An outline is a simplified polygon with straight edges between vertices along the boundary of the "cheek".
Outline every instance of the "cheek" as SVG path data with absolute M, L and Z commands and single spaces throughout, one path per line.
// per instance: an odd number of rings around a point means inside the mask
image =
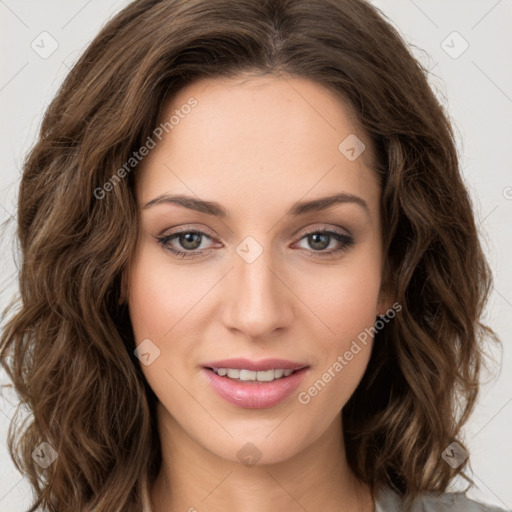
M 376 317 L 381 281 L 379 260 L 371 255 L 360 254 L 347 260 L 335 270 L 327 268 L 302 273 L 296 288 L 303 299 L 318 316 L 324 325 L 323 330 L 326 334 L 320 338 L 326 341 L 328 347 L 335 345 L 341 350 L 346 342 L 357 335 L 366 328 L 374 324 Z
M 137 347 L 143 343 L 149 346 L 149 353 L 154 352 L 151 364 L 146 365 L 141 361 L 141 368 L 148 382 L 158 396 L 165 396 L 172 400 L 180 399 L 181 395 L 171 396 L 178 387 L 173 377 L 179 382 L 184 382 L 187 377 L 187 368 L 183 361 L 193 364 L 195 358 L 193 352 L 199 335 L 205 327 L 203 322 L 208 318 L 200 314 L 202 308 L 207 304 L 208 292 L 212 287 L 212 279 L 202 279 L 188 269 L 184 272 L 166 262 L 164 255 L 149 244 L 142 244 L 135 256 L 131 266 L 128 298 L 130 319 Z
M 336 334 L 329 337 L 323 337 L 318 352 L 322 352 L 322 358 L 317 363 L 297 395 L 298 402 L 308 411 L 311 416 L 320 419 L 317 427 L 321 430 L 327 426 L 343 408 L 350 398 L 359 384 L 366 370 L 371 354 L 373 343 L 372 332 L 370 328 L 374 326 L 375 316 L 360 314 L 358 318 L 354 317 L 343 317 L 347 319 L 343 324 L 339 323 L 339 329 Z
M 325 418 L 321 421 L 328 424 L 343 407 L 352 395 L 364 374 L 371 354 L 373 329 L 376 319 L 376 310 L 380 288 L 380 265 L 378 259 L 370 256 L 360 255 L 357 261 L 351 261 L 334 273 L 326 274 L 325 280 L 318 274 L 309 277 L 304 290 L 308 289 L 307 301 L 313 311 L 317 312 L 321 320 L 318 329 L 323 334 L 316 336 L 316 351 L 319 356 L 316 367 L 301 389 L 298 398 L 300 403 L 320 417 Z
M 137 343 L 145 338 L 153 338 L 163 344 L 175 331 L 180 329 L 183 320 L 189 312 L 208 289 L 208 281 L 203 282 L 196 277 L 191 282 L 190 273 L 182 272 L 167 264 L 161 254 L 148 244 L 144 244 L 134 259 L 131 269 L 130 278 L 129 297 L 130 317 Z
M 171 272 L 170 266 L 166 266 L 152 248 L 143 247 L 137 254 L 131 267 L 128 302 L 135 343 L 140 353 L 146 352 L 150 354 L 147 365 L 139 355 L 141 369 L 149 385 L 160 401 L 170 410 L 175 406 L 178 410 L 186 408 L 186 396 L 178 383 L 185 382 L 184 365 L 175 362 L 188 359 L 188 345 L 186 323 L 186 314 L 191 308 L 186 297 L 194 298 L 197 303 L 197 294 L 190 291 L 179 272 Z

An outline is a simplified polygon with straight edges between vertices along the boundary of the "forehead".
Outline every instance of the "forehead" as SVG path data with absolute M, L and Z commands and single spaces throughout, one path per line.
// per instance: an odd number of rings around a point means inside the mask
M 242 75 L 235 78 L 202 79 L 181 90 L 165 104 L 159 120 L 162 125 L 172 119 L 172 126 L 142 162 L 137 171 L 137 189 L 139 202 L 148 201 L 162 192 L 191 193 L 205 198 L 214 194 L 218 200 L 246 202 L 253 198 L 256 204 L 264 200 L 279 203 L 289 198 L 298 199 L 305 195 L 316 195 L 341 191 L 364 196 L 370 202 L 377 198 L 379 188 L 375 174 L 367 165 L 371 157 L 369 141 L 359 127 L 351 108 L 339 97 L 320 84 L 300 78 L 269 75 L 261 77 Z M 352 161 L 340 150 L 340 143 L 355 137 L 366 146 L 359 158 Z

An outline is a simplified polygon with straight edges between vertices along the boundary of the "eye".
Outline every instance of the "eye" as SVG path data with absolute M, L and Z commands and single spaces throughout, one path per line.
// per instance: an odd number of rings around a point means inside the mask
M 157 241 L 165 250 L 169 251 L 178 258 L 182 258 L 191 259 L 204 256 L 211 253 L 212 248 L 207 248 L 201 247 L 205 240 L 212 240 L 212 237 L 201 231 L 188 229 L 166 235 L 162 237 L 157 237 Z M 315 229 L 306 233 L 301 237 L 299 241 L 305 240 L 312 250 L 310 250 L 310 257 L 317 258 L 329 257 L 347 250 L 354 244 L 354 240 L 352 236 L 340 231 L 332 229 L 328 230 Z M 334 243 L 334 247 L 327 251 L 326 249 Z
M 210 252 L 210 250 L 205 251 L 205 249 L 199 250 L 204 239 L 212 239 L 206 233 L 196 230 L 186 230 L 177 232 L 161 237 L 157 238 L 158 243 L 162 245 L 164 248 L 180 258 L 189 258 L 189 259 L 204 255 Z M 172 242 L 178 243 L 183 250 L 178 249 L 172 246 Z
M 307 244 L 314 250 L 310 257 L 327 257 L 348 250 L 354 243 L 354 239 L 352 236 L 337 230 L 320 230 L 312 230 L 303 235 L 300 240 L 306 240 Z M 325 250 L 334 243 L 334 248 L 328 251 Z

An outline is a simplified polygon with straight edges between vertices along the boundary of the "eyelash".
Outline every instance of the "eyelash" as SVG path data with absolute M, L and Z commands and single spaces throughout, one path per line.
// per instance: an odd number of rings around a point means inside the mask
M 348 250 L 354 243 L 353 237 L 337 230 L 321 230 L 317 229 L 304 233 L 299 240 L 299 241 L 313 234 L 319 234 L 328 235 L 343 245 L 337 249 L 326 251 L 313 251 L 312 258 L 325 258 Z M 162 237 L 157 237 L 157 242 L 165 249 L 171 252 L 175 257 L 182 258 L 193 259 L 205 255 L 213 249 L 200 251 L 182 251 L 172 248 L 168 245 L 170 241 L 176 238 L 180 235 L 187 234 L 194 234 L 203 236 L 207 238 L 212 239 L 209 235 L 201 231 L 189 229 L 169 234 Z

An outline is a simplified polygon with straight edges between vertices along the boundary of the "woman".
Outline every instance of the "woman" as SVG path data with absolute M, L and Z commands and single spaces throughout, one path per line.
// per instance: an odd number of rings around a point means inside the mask
M 19 194 L 18 231 L 24 259 L 20 274 L 21 307 L 7 323 L 1 342 L 3 365 L 35 417 L 17 444 L 10 438 L 11 454 L 37 491 L 35 505 L 58 511 L 333 510 L 354 511 L 498 510 L 445 491 L 452 480 L 468 466 L 468 453 L 458 437 L 476 401 L 484 337 L 496 338 L 481 321 L 492 278 L 478 239 L 472 207 L 460 174 L 452 130 L 421 69 L 393 28 L 372 6 L 359 0 L 219 0 L 141 0 L 132 3 L 105 26 L 70 73 L 45 116 L 38 142 L 26 160 Z

